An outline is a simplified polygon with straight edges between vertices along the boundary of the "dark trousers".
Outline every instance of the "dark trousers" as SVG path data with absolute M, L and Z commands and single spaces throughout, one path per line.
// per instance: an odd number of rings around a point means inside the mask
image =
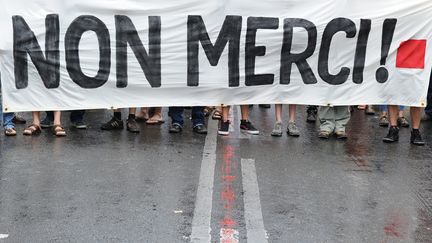
M 425 109 L 425 113 L 429 115 L 430 116 L 432 116 L 432 74 L 431 76 L 429 86 L 428 92 L 427 103 L 427 107 Z
M 82 122 L 84 118 L 85 110 L 77 110 L 75 111 L 71 111 L 70 117 L 70 121 L 74 123 L 77 122 Z M 47 111 L 46 114 L 46 119 L 50 119 L 48 120 L 52 121 L 54 120 L 54 113 L 51 111 Z
M 184 123 L 183 112 L 184 114 L 184 107 L 170 107 L 169 110 L 169 116 L 170 116 L 172 120 L 172 124 L 177 124 L 183 127 Z M 203 111 L 204 107 L 192 107 L 192 119 L 193 127 L 197 126 L 198 125 L 203 125 L 205 124 L 205 120 L 204 113 Z

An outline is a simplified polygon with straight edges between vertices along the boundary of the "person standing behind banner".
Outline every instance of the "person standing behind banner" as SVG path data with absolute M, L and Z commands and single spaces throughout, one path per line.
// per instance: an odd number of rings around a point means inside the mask
M 122 114 L 120 109 L 115 109 L 117 110 L 114 110 L 113 116 L 111 120 L 101 126 L 101 130 L 109 131 L 116 130 L 123 130 L 124 128 L 124 123 L 122 119 Z M 127 131 L 131 132 L 132 133 L 139 133 L 140 131 L 138 124 L 136 120 L 136 108 L 129 108 L 129 114 L 128 118 L 126 122 Z
M 87 129 L 87 125 L 84 122 L 84 117 L 85 111 L 83 110 L 74 110 L 76 111 L 71 111 L 70 116 L 70 121 L 73 127 L 77 129 Z M 54 114 L 52 111 L 48 111 L 47 110 L 45 119 L 41 121 L 41 127 L 44 128 L 51 128 L 53 125 L 54 118 Z
M 205 124 L 204 107 L 198 106 L 200 107 L 192 107 L 192 126 L 193 132 L 197 133 L 198 134 L 207 134 L 207 128 L 206 130 Z M 170 107 L 169 110 L 169 115 L 172 119 L 172 123 L 169 129 L 170 134 L 171 133 L 181 133 L 183 129 L 184 123 L 183 112 L 184 114 L 184 107 Z
M 30 136 L 39 135 L 41 132 L 41 126 L 40 113 L 41 112 L 37 111 L 32 113 L 33 120 L 32 125 L 31 125 L 26 128 L 23 133 L 26 136 Z M 64 129 L 61 125 L 61 112 L 59 111 L 54 111 L 54 121 L 52 129 L 52 133 L 56 136 L 58 137 L 62 137 L 66 136 L 66 133 Z
M 347 139 L 346 126 L 349 121 L 351 116 L 349 106 L 337 106 L 333 107 L 327 106 L 325 107 L 319 107 L 318 115 L 320 122 L 320 130 L 318 136 L 323 139 L 328 139 L 333 134 L 335 134 L 337 138 L 342 140 Z
M 260 131 L 255 128 L 249 120 L 249 105 L 241 105 L 241 117 L 240 130 L 252 135 L 259 135 Z M 222 118 L 218 132 L 218 134 L 224 136 L 228 136 L 229 134 L 229 129 L 230 123 L 229 116 L 230 106 L 223 106 L 222 109 Z
M 300 136 L 300 133 L 295 121 L 296 111 L 296 105 L 289 105 L 289 120 L 287 128 L 287 134 L 290 136 L 296 137 Z M 283 107 L 280 103 L 275 105 L 275 110 L 276 122 L 274 128 L 274 129 L 271 134 L 272 136 L 277 137 L 281 137 L 283 133 L 282 130 L 283 123 L 282 122 L 282 113 Z
M 410 142 L 415 145 L 424 147 L 425 143 L 422 138 L 419 130 L 421 123 L 421 117 L 422 107 L 410 107 L 410 109 L 412 128 Z M 399 106 L 389 105 L 388 110 L 390 118 L 390 127 L 387 136 L 382 139 L 386 143 L 393 143 L 399 141 L 399 131 L 398 122 Z
M 423 120 L 428 121 L 432 121 L 432 74 L 431 76 L 429 86 L 427 100 L 427 107 L 425 109 L 425 113 L 423 117 Z
M 14 113 L 3 113 L 2 101 L 1 92 L 1 80 L 0 82 L 0 122 L 1 122 L 4 129 L 4 134 L 7 136 L 16 136 L 17 133 L 15 129 L 15 125 L 13 121 L 14 117 L 15 117 Z

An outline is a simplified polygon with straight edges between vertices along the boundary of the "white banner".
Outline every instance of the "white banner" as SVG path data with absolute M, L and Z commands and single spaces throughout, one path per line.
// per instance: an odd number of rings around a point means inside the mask
M 271 103 L 327 105 L 392 104 L 412 106 L 425 106 L 432 61 L 432 1 L 427 0 L 243 0 L 111 0 L 1 0 L 0 19 L 1 38 L 0 43 L 3 106 L 6 111 L 58 110 L 162 106 L 180 106 Z

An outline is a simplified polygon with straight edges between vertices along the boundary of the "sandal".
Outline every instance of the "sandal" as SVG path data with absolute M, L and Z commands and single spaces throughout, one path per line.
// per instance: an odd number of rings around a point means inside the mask
M 41 127 L 39 125 L 33 124 L 32 124 L 23 131 L 23 135 L 27 136 L 31 136 L 38 135 L 41 133 Z
M 52 129 L 53 134 L 58 137 L 65 137 L 66 135 L 66 133 L 63 127 L 60 126 L 62 125 L 54 125 Z
M 14 136 L 18 135 L 17 134 L 16 130 L 13 128 L 7 128 L 6 130 L 5 128 L 4 134 L 5 132 L 5 136 L 10 136 L 8 137 Z
M 165 122 L 161 115 L 157 114 L 155 114 L 155 115 L 151 117 L 151 118 L 146 121 L 146 124 L 151 125 L 159 125 L 164 123 Z
M 206 117 L 210 116 L 210 115 L 214 109 L 215 108 L 209 107 L 205 107 L 203 110 L 204 116 Z
M 356 108 L 359 110 L 365 110 L 366 109 L 366 105 L 360 105 Z
M 215 111 L 212 116 L 212 119 L 215 120 L 221 120 L 222 118 L 222 114 L 219 110 L 215 110 Z

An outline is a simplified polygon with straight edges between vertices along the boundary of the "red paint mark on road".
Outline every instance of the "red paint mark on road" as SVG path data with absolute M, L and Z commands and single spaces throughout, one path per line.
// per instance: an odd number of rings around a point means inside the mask
M 400 238 L 404 238 L 408 231 L 409 221 L 408 223 L 408 218 L 399 212 L 393 212 L 389 217 L 387 221 L 387 223 L 383 229 L 385 234 L 390 237 Z

